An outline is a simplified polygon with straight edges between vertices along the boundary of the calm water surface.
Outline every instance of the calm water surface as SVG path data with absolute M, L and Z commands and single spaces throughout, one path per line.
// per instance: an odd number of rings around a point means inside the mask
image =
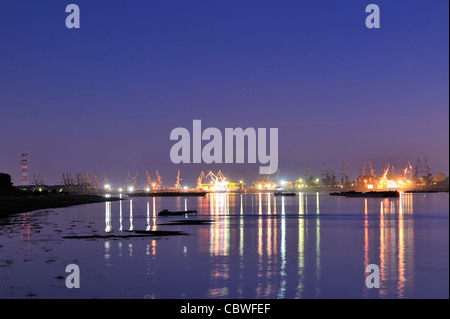
M 294 197 L 276 197 L 264 194 L 211 194 L 202 198 L 141 198 L 19 214 L 0 220 L 0 298 L 290 298 L 449 298 L 449 193 L 425 194 L 404 194 L 398 199 L 374 199 L 333 197 L 326 194 L 299 193 Z M 104 239 L 68 239 L 63 236 L 105 234 L 127 235 L 129 230 L 179 230 L 190 234 L 186 236 Z M 80 289 L 68 289 L 65 285 L 65 269 L 68 264 L 77 264 L 80 268 Z M 369 264 L 379 265 L 381 288 L 367 289 L 365 283 L 365 267 Z M 165 208 L 171 210 L 198 209 L 197 216 L 158 217 L 156 213 Z M 213 222 L 205 225 L 160 225 L 185 218 L 189 220 L 209 220 Z

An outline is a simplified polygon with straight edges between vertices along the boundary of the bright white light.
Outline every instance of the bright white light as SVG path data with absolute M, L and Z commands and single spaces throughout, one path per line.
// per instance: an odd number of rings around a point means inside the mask
M 109 189 L 112 187 L 108 184 L 105 184 L 104 187 L 105 189 Z
M 128 186 L 128 191 L 131 192 L 135 191 L 134 190 L 134 189 L 131 185 L 129 188 Z
M 281 181 L 281 185 L 285 185 L 286 182 L 283 180 Z
M 387 188 L 399 188 L 399 185 L 394 181 L 388 181 L 387 186 Z
M 119 192 L 122 192 L 123 190 L 123 188 L 119 188 Z
M 184 189 L 187 190 L 189 188 L 186 186 L 184 186 Z
M 148 193 L 150 190 L 150 188 L 147 187 L 146 190 Z

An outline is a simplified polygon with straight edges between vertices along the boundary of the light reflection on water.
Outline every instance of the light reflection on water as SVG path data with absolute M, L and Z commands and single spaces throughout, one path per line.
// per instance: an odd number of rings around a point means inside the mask
M 397 280 L 397 285 L 396 296 L 393 291 L 382 286 L 379 290 L 380 297 L 394 297 L 403 298 L 405 295 L 405 291 L 407 284 L 413 285 L 414 273 L 414 226 L 413 228 L 414 220 L 412 217 L 413 213 L 412 194 L 404 194 L 396 202 L 385 199 L 380 202 L 380 222 L 379 253 L 380 271 L 381 283 L 387 280 Z M 365 241 L 369 242 L 368 237 Z
M 119 293 L 123 287 L 135 283 L 130 293 L 136 298 L 147 296 L 154 298 L 400 298 L 420 297 L 426 288 L 426 296 L 437 294 L 442 297 L 448 297 L 448 284 L 431 292 L 427 276 L 448 283 L 448 194 L 439 194 L 435 202 L 416 194 L 403 194 L 400 198 L 375 199 L 339 198 L 317 193 L 299 193 L 294 197 L 275 197 L 269 193 L 247 194 L 219 193 L 197 198 L 136 198 L 87 206 L 56 210 L 46 215 L 21 214 L 17 231 L 22 242 L 30 246 L 28 254 L 40 249 L 42 239 L 58 239 L 70 232 L 87 235 L 91 229 L 69 227 L 65 230 L 64 225 L 77 222 L 81 225 L 90 224 L 98 233 L 113 234 L 125 234 L 134 230 L 181 230 L 191 235 L 164 238 L 126 239 L 111 239 L 87 241 L 65 239 L 52 246 L 48 255 L 64 264 L 73 259 L 75 250 L 81 267 L 87 264 L 98 273 L 106 272 L 98 278 L 85 269 L 83 282 L 86 288 L 77 292 L 81 297 L 125 297 Z M 368 289 L 365 285 L 365 267 L 369 264 L 378 264 L 380 269 L 381 289 Z M 189 208 L 200 212 L 195 216 L 161 218 L 156 213 L 164 208 L 180 210 Z M 211 224 L 191 226 L 164 226 L 159 224 L 184 218 L 210 220 Z M 17 277 L 22 261 L 17 259 L 15 268 L 0 267 L 0 279 Z M 36 288 L 42 296 L 56 296 L 65 298 L 65 289 L 53 293 L 51 289 Z M 425 261 L 443 267 L 444 272 L 427 272 L 427 267 L 416 267 Z M 53 226 L 33 231 L 36 221 L 45 217 Z M 29 264 L 41 262 L 46 258 L 39 254 Z M 48 263 L 49 271 L 57 272 L 56 263 Z M 421 251 L 417 251 L 415 243 L 419 234 Z M 98 259 L 98 244 L 101 244 L 102 261 Z M 10 239 L 11 251 L 14 251 L 14 239 Z M 435 246 L 446 248 L 432 253 Z M 434 237 L 429 236 L 428 231 L 432 231 Z
M 257 203 L 256 252 L 256 277 L 255 298 L 287 298 L 286 292 L 288 281 L 288 270 L 287 245 L 292 246 L 287 241 L 287 223 L 292 221 L 292 216 L 286 214 L 286 202 L 291 200 L 284 197 L 277 198 L 269 193 L 259 193 L 252 196 L 252 203 Z M 209 250 L 212 257 L 218 256 L 229 257 L 232 242 L 238 242 L 238 254 L 240 258 L 240 263 L 238 277 L 241 281 L 244 280 L 244 244 L 246 236 L 244 232 L 253 230 L 245 222 L 243 209 L 244 205 L 243 195 L 239 195 L 239 225 L 238 239 L 230 241 L 230 219 L 229 208 L 230 194 L 216 194 L 209 197 L 210 213 L 214 222 L 210 227 L 210 235 Z M 297 260 L 298 260 L 297 279 L 298 283 L 295 295 L 288 298 L 302 298 L 304 291 L 306 230 L 308 221 L 305 217 L 308 213 L 308 198 L 311 194 L 299 193 L 298 213 L 300 218 L 295 217 L 298 221 Z M 314 246 L 314 296 L 320 298 L 320 194 L 314 194 L 316 204 L 312 242 Z M 230 279 L 229 262 L 227 258 L 215 259 L 216 267 L 212 269 L 212 284 L 217 286 Z M 209 290 L 208 297 L 230 297 L 228 287 L 216 287 Z M 281 209 L 277 212 L 277 199 Z M 237 291 L 242 292 L 242 287 Z

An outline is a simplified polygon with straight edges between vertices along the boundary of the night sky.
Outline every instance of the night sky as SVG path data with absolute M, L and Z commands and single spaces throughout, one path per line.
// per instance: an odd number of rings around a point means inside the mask
M 249 183 L 257 173 L 259 164 L 172 164 L 168 155 L 174 142 L 169 139 L 172 128 L 184 127 L 192 131 L 192 120 L 201 119 L 203 128 L 212 126 L 223 130 L 228 127 L 279 128 L 279 166 L 282 178 L 291 179 L 303 177 L 308 161 L 315 176 L 321 177 L 323 162 L 332 162 L 338 177 L 344 160 L 352 178 L 356 178 L 364 160 L 371 160 L 378 175 L 389 160 L 400 169 L 408 158 L 414 165 L 418 157 L 427 157 L 433 173 L 449 171 L 449 4 L 448 0 L 422 1 L 301 0 L 287 1 L 113 0 L 109 1 L 63 0 L 24 1 L 2 0 L 0 6 L 0 172 L 10 173 L 16 186 L 20 183 L 20 152 L 30 152 L 29 175 L 40 174 L 46 184 L 59 184 L 63 172 L 105 173 L 112 183 L 122 183 L 128 173 L 139 172 L 138 184 L 143 184 L 146 168 L 153 174 L 158 168 L 165 186 L 172 186 L 180 167 L 184 185 L 193 186 L 201 170 L 221 170 L 232 179 L 239 179 L 243 169 Z M 365 8 L 368 3 L 377 3 L 381 11 L 381 29 L 367 29 Z M 79 5 L 81 12 L 81 29 L 67 29 L 65 7 L 71 3 Z

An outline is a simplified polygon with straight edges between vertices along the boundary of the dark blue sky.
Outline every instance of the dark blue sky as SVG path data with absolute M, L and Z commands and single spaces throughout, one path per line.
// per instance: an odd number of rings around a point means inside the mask
M 0 170 L 11 174 L 16 185 L 20 182 L 19 152 L 30 151 L 30 175 L 40 174 L 46 183 L 60 183 L 62 172 L 104 172 L 114 182 L 121 183 L 128 173 L 160 170 L 165 186 L 174 184 L 177 168 L 181 168 L 184 183 L 192 186 L 201 170 L 221 169 L 232 178 L 238 179 L 243 169 L 250 180 L 257 172 L 259 165 L 222 164 L 218 165 L 194 164 L 175 165 L 170 162 L 169 151 L 174 142 L 168 140 L 171 130 L 180 126 L 192 130 L 192 119 L 201 119 L 203 127 L 277 127 L 279 131 L 279 169 L 286 178 L 297 178 L 304 174 L 306 162 L 310 162 L 314 174 L 319 176 L 324 161 L 332 161 L 336 172 L 340 173 L 342 160 L 346 161 L 352 178 L 356 177 L 364 159 L 371 159 L 378 173 L 390 159 L 398 168 L 408 159 L 414 164 L 417 158 L 427 156 L 434 173 L 449 171 L 449 1 L 362 1 L 358 0 L 328 1 L 124 1 L 47 0 L 37 1 L 3 0 L 0 4 Z M 81 11 L 81 29 L 65 28 L 65 7 L 72 2 L 78 4 Z M 377 3 L 381 11 L 381 29 L 367 29 L 365 8 L 368 3 Z

